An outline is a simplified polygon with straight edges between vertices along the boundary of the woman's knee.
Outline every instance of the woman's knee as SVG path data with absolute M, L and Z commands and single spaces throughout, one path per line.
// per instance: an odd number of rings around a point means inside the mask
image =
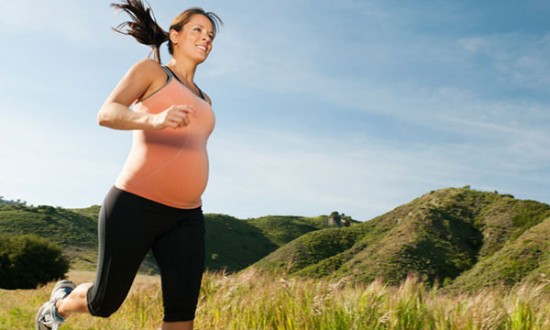
M 89 311 L 92 316 L 99 317 L 108 318 L 120 308 L 124 299 L 120 299 L 119 297 L 111 297 L 105 294 L 101 295 L 95 290 L 93 285 L 87 290 L 87 299 L 88 303 L 87 306 Z
M 94 311 L 90 310 L 91 315 L 95 317 L 108 318 L 115 312 L 119 309 L 117 308 L 100 308 L 96 311 Z

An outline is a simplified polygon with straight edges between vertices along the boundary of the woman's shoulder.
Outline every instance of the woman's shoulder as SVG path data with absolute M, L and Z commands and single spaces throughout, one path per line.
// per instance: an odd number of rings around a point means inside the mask
M 132 73 L 142 75 L 157 75 L 161 73 L 165 75 L 165 72 L 161 65 L 156 61 L 151 59 L 145 59 L 139 61 L 132 65 L 128 73 Z
M 159 63 L 153 60 L 149 59 L 144 59 L 133 64 L 127 72 L 124 80 L 131 84 L 135 86 L 143 86 L 144 90 L 145 90 L 142 96 L 146 95 L 159 88 L 166 82 L 166 73 Z

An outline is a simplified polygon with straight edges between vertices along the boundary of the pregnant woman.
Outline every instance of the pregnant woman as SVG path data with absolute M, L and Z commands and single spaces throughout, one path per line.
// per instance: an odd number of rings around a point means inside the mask
M 93 316 L 108 317 L 120 307 L 127 295 L 140 265 L 150 249 L 160 267 L 164 310 L 162 329 L 192 329 L 204 267 L 205 238 L 201 196 L 206 187 L 208 176 L 207 140 L 214 127 L 214 116 L 211 106 L 211 99 L 194 82 L 196 67 L 207 59 L 221 21 L 217 15 L 199 8 L 188 9 L 174 18 L 167 33 L 156 23 L 150 9 L 139 0 L 128 0 L 113 6 L 127 12 L 133 19 L 118 27 L 116 31 L 133 36 L 141 43 L 151 46 L 156 59 L 147 59 L 134 64 L 110 94 L 98 113 L 99 124 L 112 129 L 133 131 L 133 144 L 123 169 L 104 201 L 99 215 L 98 226 L 99 248 L 97 275 L 94 283 L 84 283 L 77 286 L 69 280 L 59 281 L 54 288 L 50 300 L 41 307 L 36 318 L 36 329 L 57 329 L 72 313 L 88 313 Z M 168 42 L 168 50 L 172 57 L 166 66 L 161 66 L 159 48 L 163 42 Z

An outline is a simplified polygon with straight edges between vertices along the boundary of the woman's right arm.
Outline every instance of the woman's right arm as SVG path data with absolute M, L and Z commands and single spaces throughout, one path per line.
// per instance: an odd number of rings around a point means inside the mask
M 164 71 L 157 62 L 150 60 L 144 60 L 132 66 L 114 89 L 101 107 L 97 116 L 99 125 L 115 129 L 123 130 L 146 129 L 161 129 L 169 127 L 175 128 L 184 127 L 189 124 L 189 115 L 194 113 L 192 107 L 185 105 L 174 105 L 160 113 L 156 114 L 134 111 L 130 109 L 131 104 L 145 95 L 159 88 L 164 84 L 166 77 Z

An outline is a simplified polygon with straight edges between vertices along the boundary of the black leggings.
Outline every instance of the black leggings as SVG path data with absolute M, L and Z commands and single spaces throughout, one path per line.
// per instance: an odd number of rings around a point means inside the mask
M 95 282 L 87 292 L 88 309 L 93 316 L 108 317 L 118 309 L 126 297 L 140 266 L 148 251 L 152 248 L 154 256 L 160 268 L 164 309 L 164 322 L 188 321 L 194 319 L 204 267 L 205 252 L 204 241 L 205 231 L 203 214 L 201 208 L 185 210 L 166 206 L 113 187 L 108 194 L 100 211 L 98 226 L 99 247 L 97 276 Z

